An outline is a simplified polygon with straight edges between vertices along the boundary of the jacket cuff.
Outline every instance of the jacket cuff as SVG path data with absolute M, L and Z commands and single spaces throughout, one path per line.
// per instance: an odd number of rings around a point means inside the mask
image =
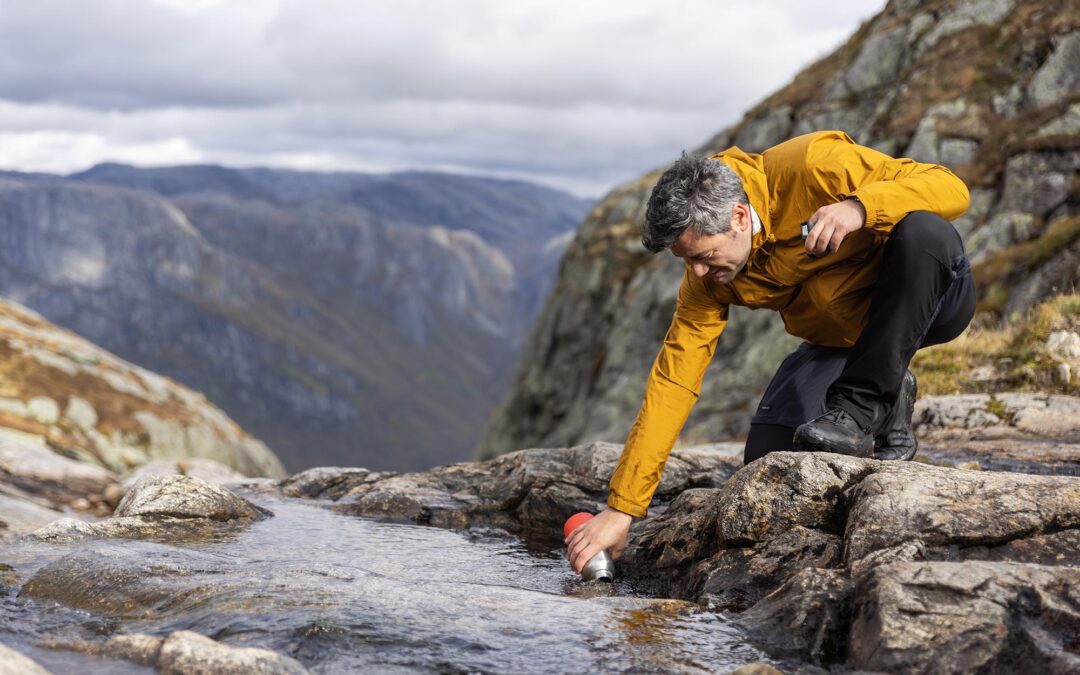
M 608 494 L 607 505 L 614 509 L 632 516 L 632 517 L 643 518 L 647 516 L 647 507 L 642 507 L 618 495 L 613 491 Z
M 841 199 L 853 199 L 859 202 L 863 207 L 865 214 L 863 228 L 874 229 L 877 224 L 880 223 L 884 215 L 878 207 L 872 195 L 868 195 L 862 190 L 857 190 L 849 194 L 841 195 Z

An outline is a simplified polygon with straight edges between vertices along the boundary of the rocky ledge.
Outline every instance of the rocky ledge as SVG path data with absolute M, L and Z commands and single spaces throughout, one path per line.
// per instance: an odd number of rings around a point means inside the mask
M 975 400 L 948 399 L 921 403 L 917 421 L 936 462 L 886 462 L 819 453 L 775 453 L 742 468 L 738 443 L 675 449 L 670 458 L 648 518 L 635 522 L 619 568 L 641 590 L 733 616 L 755 644 L 792 663 L 888 672 L 1076 672 L 1080 667 L 1080 479 L 1070 473 L 1080 459 L 1070 415 L 1080 409 L 1075 399 L 996 396 Z M 416 473 L 373 472 L 360 468 L 317 468 L 277 481 L 263 480 L 233 483 L 242 494 L 273 493 L 276 499 L 301 499 L 346 514 L 454 528 L 501 528 L 561 549 L 560 525 L 573 511 L 602 509 L 608 479 L 621 451 L 618 445 L 597 443 L 569 448 L 519 450 L 488 461 L 456 464 Z M 228 584 L 190 589 L 186 569 L 213 571 L 225 563 L 202 552 L 162 546 L 170 542 L 219 536 L 272 514 L 237 494 L 193 476 L 160 476 L 132 477 L 113 517 L 97 522 L 59 521 L 26 535 L 41 543 L 89 540 L 36 572 L 18 590 L 18 596 L 57 601 L 76 608 L 125 613 L 187 595 L 230 593 Z M 192 636 L 125 636 L 143 651 L 127 658 L 165 670 L 167 648 Z M 1053 456 L 1033 452 L 1011 463 L 992 453 L 973 461 L 968 443 L 985 442 L 988 435 L 1008 439 L 1013 449 L 1054 446 Z M 100 654 L 122 655 L 130 645 L 122 641 L 91 646 Z M 78 474 L 64 480 L 101 483 L 120 484 L 115 477 Z M 968 439 L 951 445 L 948 434 Z
M 994 672 L 1028 668 L 1046 672 L 1076 672 L 1080 659 L 1080 477 L 1072 475 L 1080 460 L 1075 417 L 1080 409 L 1076 398 L 1002 394 L 969 401 L 949 396 L 923 403 L 917 417 L 922 432 L 933 439 L 930 462 L 886 462 L 819 453 L 774 453 L 741 469 L 737 444 L 674 450 L 649 518 L 635 523 L 619 569 L 658 596 L 688 600 L 713 610 L 732 613 L 756 644 L 795 662 L 897 672 Z M 348 513 L 450 527 L 498 526 L 532 537 L 552 539 L 563 520 L 575 511 L 600 509 L 619 446 L 596 444 L 571 448 L 521 450 L 484 462 L 457 464 L 422 473 L 384 474 L 357 469 L 315 469 L 283 480 L 278 487 L 287 496 L 326 499 L 330 508 Z

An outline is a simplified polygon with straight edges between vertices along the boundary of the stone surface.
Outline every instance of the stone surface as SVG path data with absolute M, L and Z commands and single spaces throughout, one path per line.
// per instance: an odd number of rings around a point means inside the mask
M 165 476 L 147 475 L 134 484 L 117 507 L 112 518 L 93 523 L 64 519 L 32 533 L 33 538 L 56 543 L 65 543 L 87 538 L 128 538 L 166 540 L 204 537 L 224 528 L 237 527 L 271 516 L 272 513 L 225 489 L 190 476 Z
M 908 562 L 877 567 L 855 587 L 850 642 L 851 648 L 849 664 L 854 668 L 882 672 L 1020 672 L 1065 673 L 1080 670 L 1080 649 L 1076 643 L 1080 628 L 1080 574 L 1076 568 L 1048 567 L 1029 564 L 972 562 Z
M 541 538 L 561 539 L 561 523 L 576 511 L 598 511 L 605 506 L 609 480 L 622 448 L 612 444 L 598 443 L 569 448 L 520 450 L 486 462 L 470 462 L 438 467 L 423 473 L 390 473 L 353 469 L 320 468 L 303 472 L 278 483 L 285 495 L 332 500 L 332 509 L 347 513 L 449 527 L 495 526 Z M 698 446 L 674 451 L 669 458 L 662 481 L 658 487 L 652 513 L 662 511 L 673 497 L 690 488 L 720 485 L 741 463 L 729 446 Z
M 0 480 L 9 484 L 61 503 L 68 503 L 75 499 L 103 494 L 106 489 L 117 481 L 117 476 L 104 468 L 64 457 L 43 446 L 0 437 Z
M 1029 86 L 1029 94 L 1036 104 L 1042 106 L 1056 102 L 1080 89 L 1080 31 L 1056 37 L 1053 51 L 1035 75 Z
M 14 302 L 0 299 L 0 380 L 5 384 L 0 412 L 0 430 L 33 435 L 67 455 L 121 473 L 147 461 L 148 457 L 167 459 L 202 458 L 216 460 L 248 476 L 283 476 L 285 472 L 276 456 L 199 393 L 121 359 L 77 335 L 52 324 L 38 314 Z
M 982 642 L 1003 624 L 1011 645 L 1032 644 L 1052 672 L 1080 654 L 1067 638 L 1076 621 L 1076 578 L 1080 578 L 1080 477 L 961 470 L 907 462 L 884 462 L 817 453 L 773 453 L 741 469 L 720 487 L 689 490 L 678 497 L 666 511 L 633 530 L 619 568 L 657 593 L 690 599 L 712 608 L 733 611 L 754 640 L 782 657 L 875 670 L 918 672 L 951 649 L 957 670 L 977 669 L 979 662 L 1005 668 L 1017 651 Z M 910 593 L 925 611 L 923 633 L 904 631 L 905 598 L 882 591 L 897 570 L 911 570 L 912 584 L 947 567 L 978 570 L 979 579 L 947 593 L 939 617 L 932 583 Z M 980 603 L 1002 605 L 992 617 L 972 619 L 971 643 L 943 617 L 952 611 L 978 614 Z M 877 615 L 893 617 L 884 628 Z M 1044 597 L 1035 607 L 1026 598 Z M 1055 657 L 1054 644 L 1065 646 Z M 931 646 L 921 653 L 915 645 Z
M 17 534 L 25 534 L 39 529 L 48 524 L 64 517 L 63 513 L 26 500 L 0 493 L 0 538 Z
M 310 672 L 298 662 L 290 658 L 265 649 L 232 647 L 215 641 L 192 631 L 177 631 L 163 641 L 157 666 L 162 675 L 245 675 L 249 673 L 265 673 L 269 675 L 300 675 Z
M 49 675 L 49 672 L 34 661 L 11 648 L 0 643 L 0 675 Z

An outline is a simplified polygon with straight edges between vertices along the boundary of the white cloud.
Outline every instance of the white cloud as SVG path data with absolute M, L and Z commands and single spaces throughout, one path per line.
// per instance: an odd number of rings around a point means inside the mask
M 567 0 L 459 0 L 452 2 L 321 0 L 97 0 L 91 13 L 80 0 L 37 0 L 31 3 L 0 2 L 0 167 L 70 171 L 107 159 L 154 165 L 195 161 L 337 169 L 437 168 L 525 177 L 593 194 L 700 144 L 763 96 L 786 82 L 799 68 L 839 45 L 874 9 L 861 0 L 842 0 L 817 6 L 804 2 L 571 2 Z

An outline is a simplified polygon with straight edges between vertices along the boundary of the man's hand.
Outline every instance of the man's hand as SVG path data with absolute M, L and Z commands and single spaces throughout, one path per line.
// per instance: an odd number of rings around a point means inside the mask
M 633 516 L 607 507 L 602 512 L 573 530 L 565 540 L 568 546 L 567 557 L 570 561 L 575 572 L 580 573 L 592 557 L 602 550 L 611 549 L 612 559 L 618 559 L 627 543 L 628 532 Z
M 808 252 L 815 255 L 821 255 L 828 251 L 836 251 L 845 237 L 852 232 L 862 228 L 866 219 L 865 207 L 856 199 L 848 199 L 843 201 L 821 207 L 809 219 L 814 225 L 805 241 L 805 247 Z

